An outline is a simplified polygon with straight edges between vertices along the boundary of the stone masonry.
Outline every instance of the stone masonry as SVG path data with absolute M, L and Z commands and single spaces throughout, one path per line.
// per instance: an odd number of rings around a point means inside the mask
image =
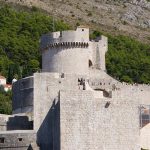
M 5 150 L 9 149 L 28 150 L 26 149 L 43 150 L 140 150 L 141 147 L 148 149 L 149 145 L 142 141 L 147 139 L 148 135 L 144 136 L 145 130 L 141 133 L 140 118 L 140 109 L 141 105 L 149 105 L 150 92 L 150 86 L 144 85 L 121 83 L 109 76 L 106 72 L 105 57 L 108 47 L 107 37 L 102 36 L 95 40 L 89 40 L 89 28 L 81 26 L 74 31 L 66 31 L 50 33 L 42 36 L 41 39 L 40 49 L 42 54 L 42 73 L 36 73 L 31 77 L 24 78 L 18 81 L 13 84 L 13 115 L 8 116 L 4 115 L 0 115 L 0 148 Z

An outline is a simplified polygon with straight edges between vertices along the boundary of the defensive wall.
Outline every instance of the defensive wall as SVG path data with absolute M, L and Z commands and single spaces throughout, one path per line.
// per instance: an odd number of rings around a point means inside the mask
M 105 54 L 107 50 L 107 37 L 101 36 L 99 40 L 97 41 L 90 41 L 89 38 L 89 29 L 87 28 L 82 27 L 78 27 L 76 31 L 69 31 L 55 32 L 48 34 L 42 36 L 41 41 L 41 47 L 40 47 L 42 54 L 42 68 L 44 72 L 53 72 L 66 73 L 81 74 L 88 75 L 89 73 L 89 67 L 93 66 L 94 67 L 98 69 L 105 70 L 106 70 L 105 63 Z
M 74 31 L 66 31 L 50 33 L 42 36 L 40 49 L 42 53 L 42 73 L 35 73 L 34 76 L 25 78 L 18 81 L 13 84 L 13 115 L 9 116 L 4 115 L 0 116 L 0 129 L 4 132 L 0 132 L 0 148 L 6 149 L 23 150 L 29 148 L 36 149 L 47 150 L 53 149 L 56 150 L 126 150 L 140 150 L 141 147 L 140 142 L 140 122 L 139 118 L 140 114 L 139 110 L 139 106 L 143 104 L 149 105 L 150 89 L 150 85 L 144 85 L 121 83 L 111 77 L 106 73 L 105 56 L 108 46 L 107 37 L 102 36 L 98 39 L 92 41 L 89 38 L 89 29 L 85 27 L 79 27 Z
M 5 131 L 20 130 L 33 130 L 33 117 L 29 114 L 23 114 L 7 115 L 2 115 L 1 113 L 0 118 L 0 131 Z
M 108 92 L 112 92 L 112 95 L 115 90 L 120 91 L 120 94 L 124 96 L 127 92 L 127 96 L 130 91 L 134 91 L 136 94 L 136 96 L 140 98 L 139 102 L 140 104 L 149 105 L 149 101 L 150 93 L 149 94 L 150 86 L 148 85 L 122 83 L 118 81 L 107 75 L 108 76 L 104 76 L 104 78 L 101 76 L 95 77 L 88 75 L 75 75 L 76 79 L 75 80 L 74 75 L 70 75 L 73 79 L 70 81 L 66 79 L 65 81 L 66 82 L 70 82 L 74 87 L 76 86 L 71 83 L 77 84 L 76 85 L 77 88 L 78 83 L 78 79 L 82 78 L 88 81 L 89 86 L 94 90 L 99 90 Z M 15 95 L 13 97 L 13 112 L 14 114 L 18 113 L 22 113 L 33 112 L 33 103 L 34 97 L 33 99 L 34 87 L 34 77 L 29 77 L 20 80 L 13 85 L 13 93 L 15 93 Z M 54 76 L 58 78 L 63 79 L 63 77 L 62 77 L 64 74 L 65 78 L 70 74 L 52 73 L 51 72 L 51 76 Z M 45 82 L 44 79 L 42 80 L 43 84 Z M 65 80 L 61 81 L 59 82 L 64 82 L 64 81 Z M 70 86 L 67 87 L 71 88 Z
M 140 144 L 142 145 L 143 149 L 148 149 L 149 150 L 150 148 L 150 143 L 149 145 L 150 138 L 149 134 L 150 136 L 150 124 L 147 124 L 147 125 L 143 127 L 140 131 L 140 136 L 141 134 L 140 139 Z
M 119 149 L 124 150 L 131 149 L 136 150 L 140 150 L 139 137 L 140 128 L 139 125 L 139 113 L 138 111 L 139 101 L 135 95 L 136 92 L 130 91 L 129 95 L 121 95 L 120 91 L 115 91 L 111 98 L 110 97 L 94 98 L 94 91 L 79 88 L 78 82 L 78 76 L 74 76 L 74 78 L 70 75 L 64 75 L 64 77 L 59 76 L 55 76 L 49 73 L 44 73 L 40 74 L 36 73 L 34 76 L 34 126 L 38 136 L 38 143 L 43 150 L 45 149 L 66 150 L 66 149 L 73 150 L 79 149 L 82 150 L 90 149 L 99 150 L 99 149 L 104 150 L 115 150 Z M 49 132 L 46 131 L 49 129 Z
M 19 80 L 13 84 L 13 88 L 12 89 L 13 93 L 13 97 L 12 104 L 13 114 L 19 113 L 32 112 L 33 110 L 33 94 L 34 90 L 33 87 L 34 81 L 33 77 L 26 77 L 28 78 L 24 78 L 20 80 Z
M 0 132 L 0 149 L 5 150 L 28 150 L 26 149 L 30 150 L 35 149 L 33 150 L 38 150 L 38 148 L 35 143 L 36 139 L 36 133 L 34 131 L 30 131 L 26 130 L 27 131 L 19 130 L 21 131 L 17 130 L 19 131 L 10 131 Z M 31 145 L 36 145 L 34 146 Z

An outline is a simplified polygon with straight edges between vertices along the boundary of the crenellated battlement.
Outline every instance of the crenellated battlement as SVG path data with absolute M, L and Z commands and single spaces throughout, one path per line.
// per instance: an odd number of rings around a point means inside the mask
M 71 48 L 88 48 L 89 44 L 90 43 L 80 42 L 61 42 L 59 43 L 50 43 L 45 46 L 42 50 L 48 50 L 50 48 L 63 48 L 61 49 L 66 48 L 64 49 Z
M 46 70 L 46 72 L 51 72 L 68 73 L 88 75 L 89 73 L 90 67 L 94 67 L 101 70 L 106 70 L 105 63 L 105 53 L 107 52 L 108 46 L 108 42 L 107 37 L 102 36 L 95 40 L 90 40 L 89 35 L 89 28 L 88 28 L 81 26 L 74 31 L 71 30 L 67 31 L 60 31 L 46 34 L 41 37 L 40 45 L 40 49 L 42 54 L 42 69 Z
M 131 84 L 130 83 L 120 82 L 115 80 L 104 78 L 106 79 L 92 79 L 89 81 L 89 85 L 94 89 L 102 89 L 115 91 L 116 90 L 123 90 L 125 89 L 129 91 L 132 89 L 133 89 L 145 92 L 148 91 L 150 91 L 150 85 L 140 84 L 135 83 Z
M 140 150 L 139 143 L 139 132 L 140 128 L 139 123 L 141 121 L 139 115 L 141 104 L 148 105 L 150 104 L 150 85 L 138 84 L 130 84 L 118 81 L 106 73 L 105 53 L 108 51 L 108 42 L 107 37 L 102 36 L 94 40 L 89 40 L 89 28 L 79 26 L 75 31 L 66 31 L 49 33 L 42 36 L 41 40 L 42 66 L 42 72 L 33 74 L 34 76 L 19 80 L 13 84 L 13 111 L 14 115 L 8 116 L 0 115 L 0 128 L 6 132 L 0 134 L 0 148 L 6 149 L 7 145 L 11 148 L 15 149 L 34 149 L 47 150 L 52 149 L 59 150 L 57 149 L 70 150 L 77 149 L 81 150 L 85 149 L 94 150 Z M 22 131 L 15 131 L 19 129 Z M 142 118 L 144 121 L 145 117 Z
M 89 29 L 84 27 L 78 27 L 75 31 L 71 30 L 67 31 L 62 31 L 54 32 L 46 34 L 41 37 L 40 45 L 40 49 L 43 50 L 56 46 L 60 45 L 61 46 L 71 45 L 73 46 L 77 44 L 78 47 L 78 44 L 81 45 L 91 42 L 91 43 L 95 43 L 96 41 L 96 43 L 101 42 L 99 43 L 104 43 L 106 42 L 107 44 L 107 37 L 103 36 L 101 36 L 97 39 L 95 40 L 91 40 L 90 42 L 89 35 Z
M 85 43 L 89 42 L 89 29 L 84 27 L 78 27 L 75 31 L 71 30 L 66 31 L 62 31 L 54 32 L 46 34 L 41 37 L 41 49 L 44 49 L 46 46 L 51 45 L 55 45 L 56 43 L 56 46 L 59 42 L 59 44 L 62 43 Z

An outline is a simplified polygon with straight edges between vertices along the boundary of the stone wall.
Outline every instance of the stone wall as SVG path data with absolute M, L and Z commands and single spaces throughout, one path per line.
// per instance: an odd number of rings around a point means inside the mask
M 90 76 L 89 80 L 89 84 L 91 88 L 95 89 L 99 89 L 109 91 L 113 91 L 112 94 L 114 91 L 118 91 L 118 95 L 123 96 L 121 97 L 127 96 L 127 98 L 130 94 L 132 95 L 132 99 L 134 99 L 138 100 L 139 106 L 140 105 L 148 105 L 150 104 L 149 99 L 150 101 L 150 85 L 138 84 L 134 83 L 136 84 L 129 84 L 124 82 L 122 83 L 108 76 L 103 76 L 106 78 L 104 78 L 99 75 L 99 78 L 97 75 L 96 79 L 94 76 Z M 138 99 L 137 98 L 138 96 Z
M 88 58 L 88 52 L 86 48 L 76 47 L 72 48 L 71 46 L 70 48 L 66 47 L 64 48 L 60 47 L 52 48 L 51 48 L 48 50 L 43 52 L 42 57 L 43 61 L 42 66 L 42 70 L 45 72 L 55 72 L 64 73 L 81 74 L 88 74 L 88 67 L 89 69 L 88 63 L 89 59 Z
M 25 115 L 19 115 L 15 116 L 9 116 L 7 123 L 7 131 L 10 130 L 33 130 L 33 120 L 30 120 L 29 116 Z
M 34 143 L 35 143 L 36 139 L 36 133 L 33 131 L 10 131 L 8 132 L 0 132 L 0 149 L 5 150 L 27 150 L 30 146 L 31 148 L 31 144 Z M 34 150 L 38 150 L 38 146 L 37 149 Z
M 132 90 L 128 93 L 122 90 L 113 91 L 112 98 L 104 98 L 94 99 L 94 92 L 88 91 L 80 90 L 77 83 L 78 76 L 64 74 L 63 77 L 61 74 L 41 73 L 43 74 L 36 73 L 34 76 L 34 86 L 35 90 L 34 97 L 34 127 L 37 132 L 37 141 L 41 148 L 41 150 L 48 150 L 54 148 L 57 150 L 74 150 L 78 149 L 83 150 L 89 149 L 100 150 L 115 150 L 119 149 L 124 150 L 130 149 L 135 150 L 140 150 L 139 137 L 139 115 L 138 108 L 139 104 L 135 94 Z
M 140 144 L 143 149 L 145 149 L 149 150 L 150 148 L 150 124 L 149 124 L 145 126 L 140 130 Z
M 105 55 L 108 49 L 108 41 L 107 37 L 103 36 L 101 36 L 99 40 L 98 38 L 98 41 L 90 41 L 89 44 L 89 53 L 90 51 L 89 57 L 92 61 L 93 65 L 92 67 L 100 70 L 106 71 Z
M 7 123 L 10 116 L 8 115 L 6 115 L 0 114 L 0 131 L 6 131 L 7 129 Z
M 108 44 L 107 37 L 101 36 L 99 40 L 95 41 L 90 41 L 89 38 L 89 29 L 84 27 L 78 27 L 75 31 L 71 31 L 55 32 L 47 34 L 42 36 L 41 41 L 42 63 L 42 70 L 45 72 L 52 72 L 80 74 L 84 74 L 88 75 L 89 73 L 89 61 L 91 61 L 91 66 L 98 69 L 105 71 L 106 70 L 105 61 L 105 52 L 106 54 L 108 48 Z
M 78 77 L 75 75 L 69 75 L 65 74 L 63 75 L 59 74 L 45 73 L 39 74 L 41 73 L 38 73 L 34 74 L 34 128 L 37 133 L 37 141 L 40 146 L 41 150 L 49 150 L 54 148 L 56 150 L 60 150 L 60 121 L 59 116 L 60 118 L 59 112 L 60 114 L 59 105 L 59 91 L 63 89 L 75 89 L 75 90 L 79 89 L 78 84 Z
M 105 54 L 108 48 L 107 38 L 102 36 L 99 40 L 91 41 L 89 39 L 89 29 L 85 27 L 80 27 L 75 31 L 67 31 L 51 33 L 43 36 L 41 40 L 42 60 L 43 73 L 36 73 L 31 77 L 25 78 L 18 81 L 13 84 L 13 113 L 27 113 L 22 115 L 0 116 L 0 131 L 9 130 L 9 132 L 0 132 L 0 149 L 24 150 L 28 148 L 31 143 L 35 144 L 35 140 L 42 150 L 115 150 L 140 150 L 140 143 L 139 139 L 140 135 L 139 108 L 141 104 L 149 104 L 150 91 L 150 86 L 140 85 L 135 84 L 131 85 L 125 83 L 121 83 L 111 77 L 105 72 L 106 68 L 105 63 Z M 33 115 L 33 119 L 29 119 L 28 112 Z M 21 130 L 19 131 L 10 131 L 12 130 Z M 23 131 L 25 130 L 33 130 L 31 131 Z M 51 73 L 44 73 L 45 72 L 53 72 Z M 32 149 L 38 149 L 38 147 Z M 147 142 L 144 138 L 143 140 Z
M 33 119 L 31 115 L 29 114 L 25 114 L 9 115 L 2 115 L 1 113 L 0 118 L 0 131 L 4 131 L 19 130 L 33 130 Z
M 60 119 L 61 125 L 60 123 L 61 139 L 61 150 L 74 150 L 78 149 L 83 150 L 114 150 L 140 150 L 139 137 L 139 125 L 138 104 L 134 101 L 130 101 L 130 98 L 126 99 L 114 98 L 111 100 L 110 105 L 106 107 L 108 99 L 93 99 L 92 92 L 86 91 L 60 91 Z
M 88 42 L 89 40 L 89 28 L 83 27 L 78 27 L 75 32 L 74 30 L 62 31 L 54 32 L 46 34 L 41 37 L 41 41 L 40 46 L 41 50 L 46 49 L 44 48 L 50 44 L 58 43 L 69 42 Z
M 24 78 L 20 80 L 19 80 L 13 84 L 13 97 L 12 104 L 13 110 L 13 114 L 19 113 L 32 112 L 33 108 L 33 84 L 34 80 L 33 77 L 27 77 L 29 78 Z

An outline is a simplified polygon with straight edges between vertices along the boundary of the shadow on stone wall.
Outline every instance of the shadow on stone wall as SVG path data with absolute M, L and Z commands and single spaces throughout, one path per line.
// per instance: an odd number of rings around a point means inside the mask
M 37 142 L 40 148 L 40 150 L 52 150 L 52 149 L 56 150 L 60 150 L 60 104 L 59 100 L 56 104 L 55 99 L 53 103 L 53 104 L 44 120 L 38 131 L 37 136 Z
M 7 123 L 7 130 L 33 130 L 33 121 L 29 121 L 29 118 L 26 116 L 13 116 L 15 117 L 10 117 Z

